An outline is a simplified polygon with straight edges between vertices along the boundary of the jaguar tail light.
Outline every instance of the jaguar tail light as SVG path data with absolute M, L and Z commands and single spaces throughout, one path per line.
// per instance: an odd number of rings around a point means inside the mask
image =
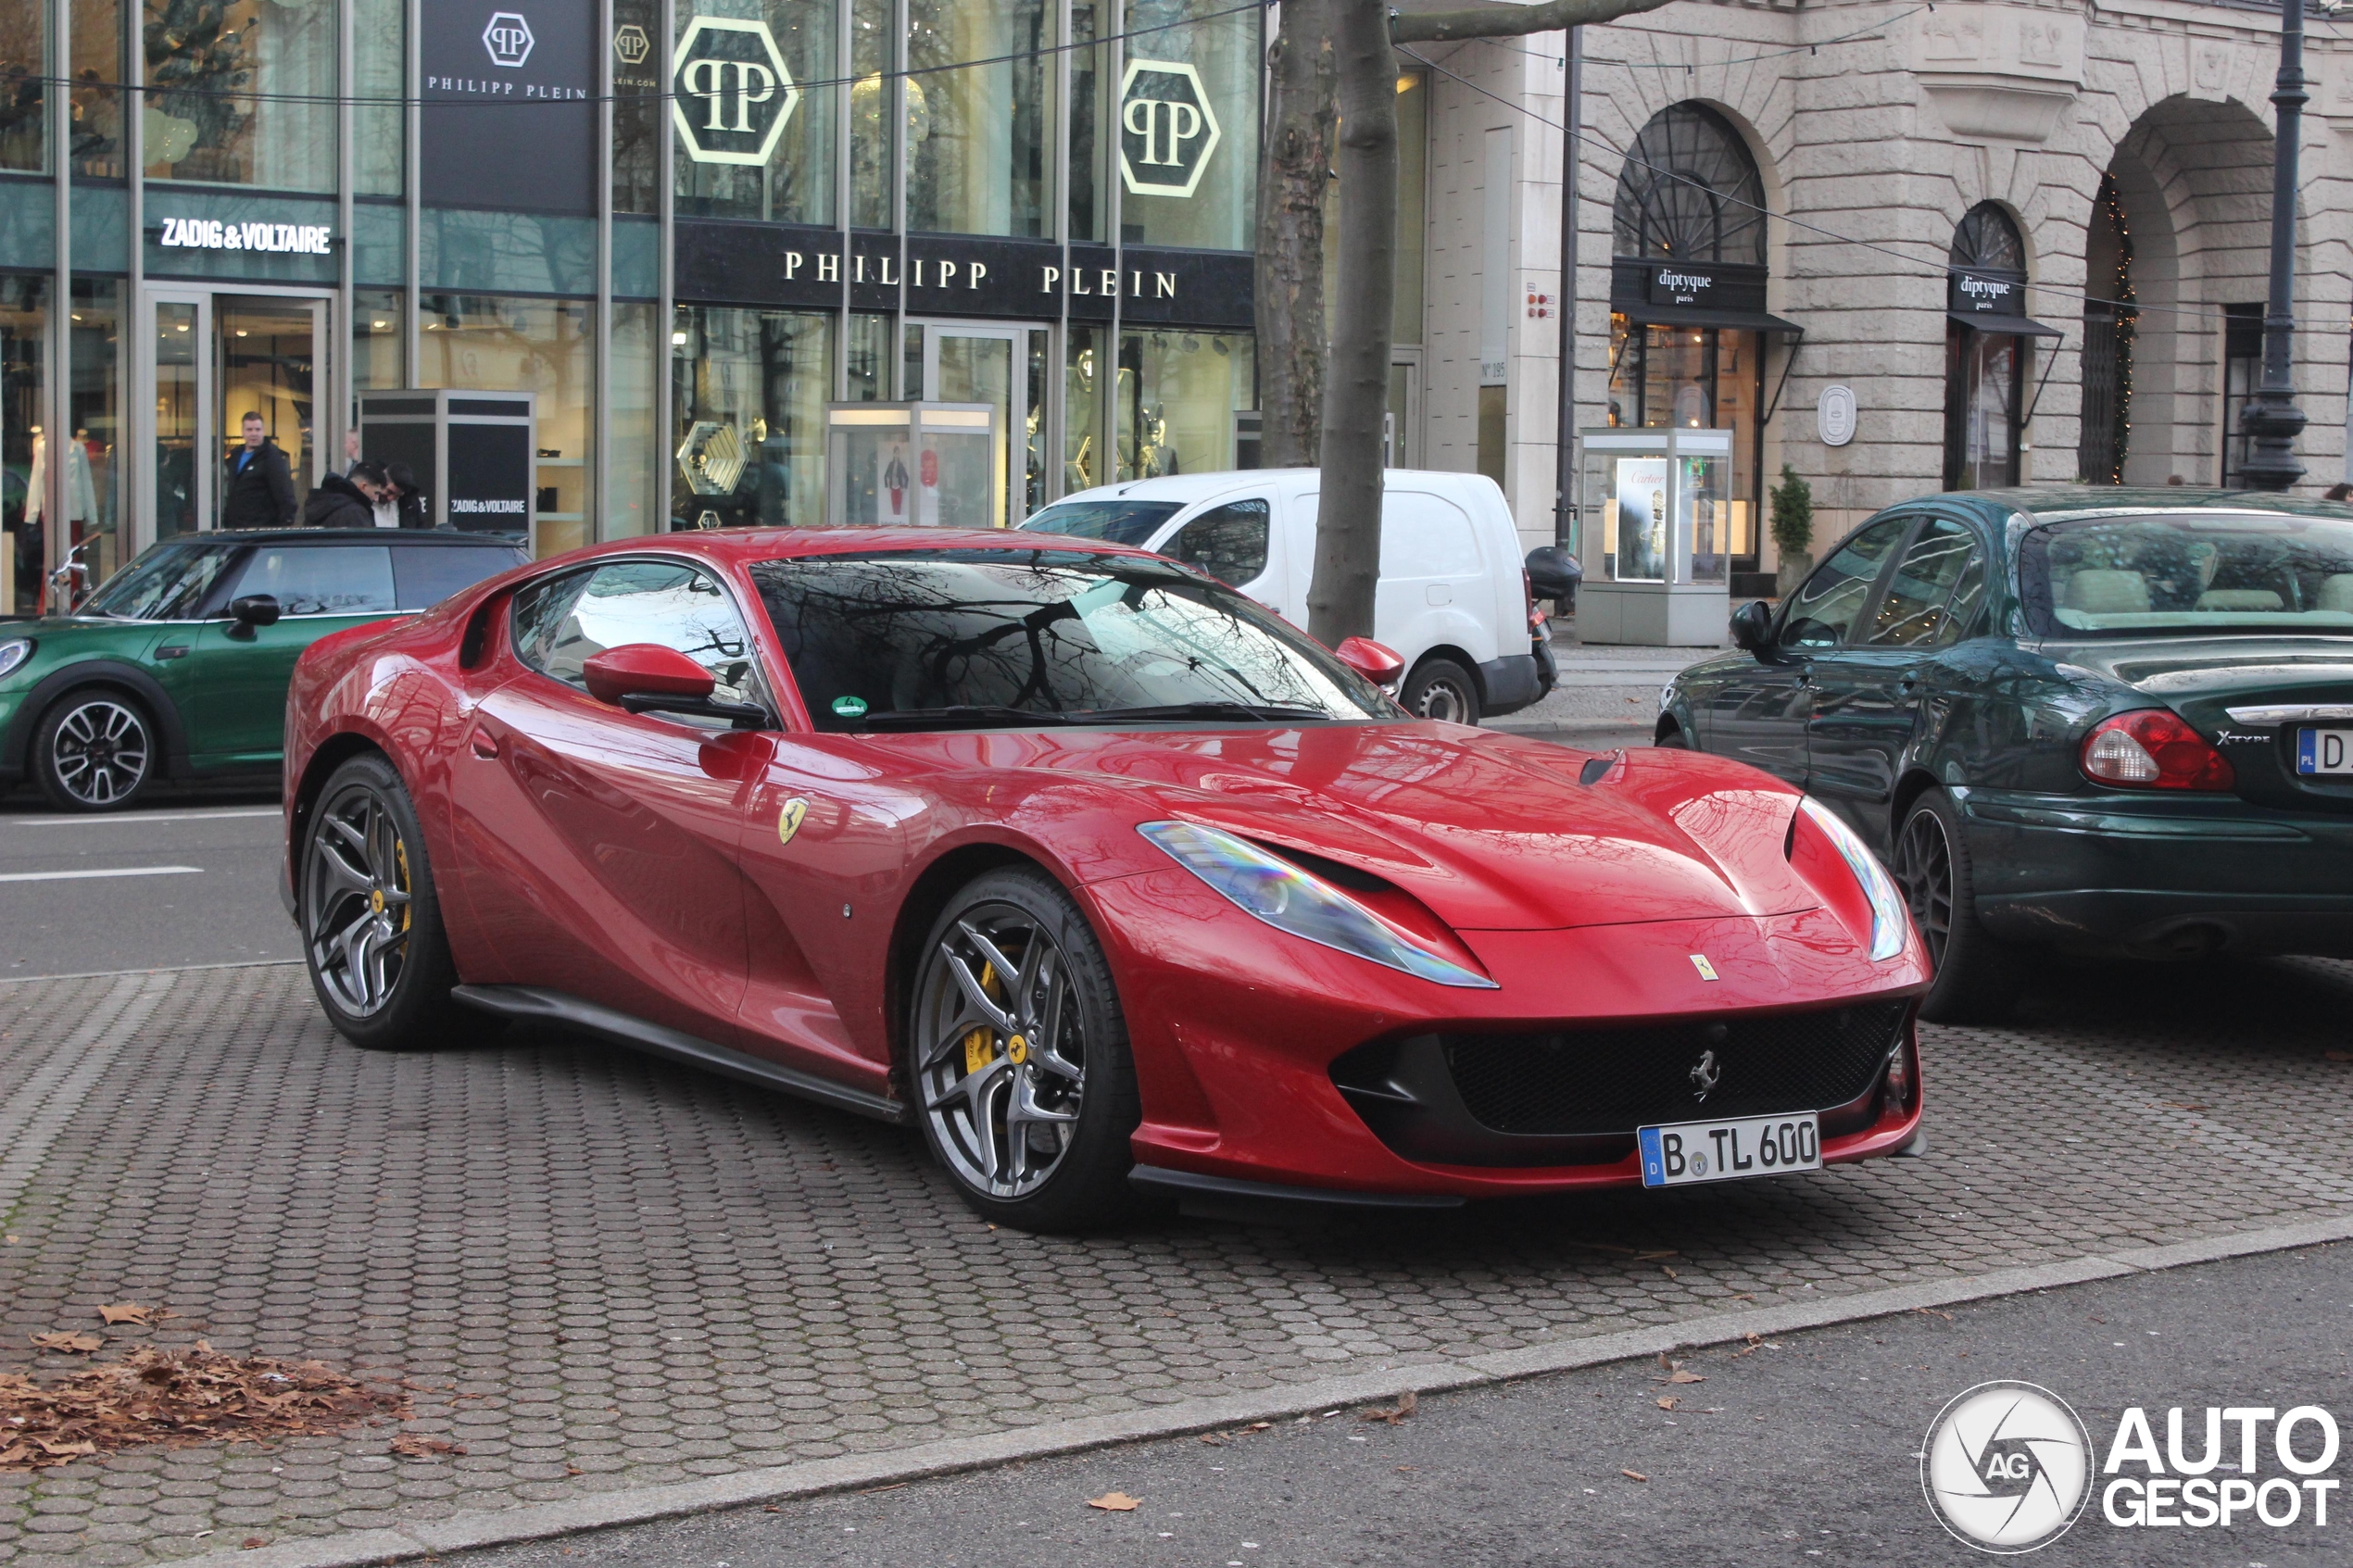
M 2170 709 L 2155 709 L 2116 714 L 2095 725 L 2082 745 L 2079 765 L 2085 775 L 2095 783 L 2126 787 L 2228 792 L 2236 786 L 2231 763 L 2180 717 Z

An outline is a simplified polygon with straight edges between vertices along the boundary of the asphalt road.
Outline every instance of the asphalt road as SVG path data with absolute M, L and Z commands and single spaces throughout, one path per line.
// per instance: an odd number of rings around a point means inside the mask
M 0 808 L 0 979 L 296 959 L 299 947 L 275 891 L 281 827 L 274 793 L 164 795 L 142 809 L 117 814 L 73 816 L 56 814 L 34 793 L 19 792 Z
M 708 1515 L 443 1560 L 468 1568 L 593 1568 L 618 1565 L 1071 1568 L 1399 1565 L 1639 1564 L 1939 1565 L 1994 1562 L 1948 1537 L 1923 1501 L 1918 1456 L 1930 1423 L 1948 1399 L 1980 1382 L 2016 1378 L 2049 1387 L 2077 1410 L 2100 1463 L 2127 1405 L 2148 1408 L 2159 1446 L 2171 1406 L 2188 1410 L 2191 1456 L 2199 1454 L 2205 1407 L 2317 1405 L 2353 1415 L 2353 1374 L 2343 1328 L 2353 1307 L 2353 1246 L 2333 1246 L 2182 1269 L 1790 1336 L 1749 1349 L 1692 1352 L 1680 1365 L 1704 1381 L 1671 1386 L 1655 1362 L 1625 1363 L 1476 1392 L 1433 1396 L 1393 1425 L 1352 1410 L 1206 1441 L 1195 1436 L 847 1496 Z M 2098 1490 L 2070 1533 L 2028 1561 L 2056 1568 L 2146 1563 L 2276 1568 L 2348 1562 L 2353 1499 L 2276 1529 L 2241 1514 L 2229 1528 L 2127 1529 L 2104 1521 Z M 2257 1480 L 2284 1476 L 2263 1431 Z M 1132 1512 L 1088 1506 L 1115 1491 L 1139 1500 Z

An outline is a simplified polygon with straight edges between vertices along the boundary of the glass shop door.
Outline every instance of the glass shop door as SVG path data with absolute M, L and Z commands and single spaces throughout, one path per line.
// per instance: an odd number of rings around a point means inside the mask
M 341 468 L 340 454 L 327 451 L 330 423 L 321 398 L 327 388 L 329 299 L 322 295 L 266 295 L 208 289 L 156 288 L 148 292 L 143 370 L 153 392 L 139 411 L 146 420 L 150 471 L 141 495 L 140 539 L 147 543 L 220 526 L 223 493 L 246 413 L 259 413 L 266 436 L 285 455 L 297 507 L 331 468 Z
M 1049 332 L 1043 326 L 976 324 L 958 321 L 909 321 L 906 326 L 906 363 L 912 381 L 919 367 L 920 385 L 907 389 L 905 395 L 932 401 L 989 404 L 997 409 L 997 437 L 992 461 L 994 525 L 1003 527 L 1017 523 L 1046 504 L 1048 473 L 1044 402 L 1049 378 Z

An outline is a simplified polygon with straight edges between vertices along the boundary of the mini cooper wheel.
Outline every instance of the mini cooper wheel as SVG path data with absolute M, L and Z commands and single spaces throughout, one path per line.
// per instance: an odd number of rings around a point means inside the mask
M 1400 696 L 1400 703 L 1416 718 L 1443 721 L 1475 726 L 1479 723 L 1480 712 L 1477 684 L 1470 671 L 1450 659 L 1430 658 L 1416 668 Z
M 1138 1207 L 1126 1179 L 1133 1162 L 1127 1142 L 1140 1117 L 1122 1009 L 1100 945 L 1069 894 L 1040 872 L 1013 869 L 986 873 L 954 896 L 931 930 L 917 968 L 908 1041 L 910 1073 L 926 1141 L 968 1203 L 992 1221 L 1038 1231 L 1082 1230 L 1115 1220 Z
M 475 1029 L 474 1016 L 451 998 L 457 977 L 445 935 L 427 853 L 412 804 L 394 768 L 379 755 L 355 758 L 338 768 L 322 789 L 304 828 L 296 889 L 305 955 L 315 994 L 337 1031 L 360 1047 L 389 1049 L 428 1048 L 451 1044 Z
M 1902 888 L 1931 960 L 1935 978 L 1921 1006 L 1921 1017 L 1936 1022 L 1989 1022 L 2006 1015 L 2014 1000 L 2020 968 L 2018 951 L 1987 934 L 1977 920 L 1972 866 L 1956 807 L 1944 790 L 1931 788 L 1912 806 L 1897 834 L 1891 870 Z
M 66 811 L 95 812 L 123 809 L 141 797 L 155 775 L 159 760 L 156 728 L 144 706 L 126 693 L 111 689 L 95 689 L 70 694 L 56 704 L 44 717 L 34 741 L 34 764 L 40 785 L 51 804 Z

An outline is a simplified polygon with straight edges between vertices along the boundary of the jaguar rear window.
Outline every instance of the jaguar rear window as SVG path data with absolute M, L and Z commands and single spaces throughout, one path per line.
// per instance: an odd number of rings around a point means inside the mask
M 2131 636 L 2171 633 L 2353 633 L 2353 518 L 2200 512 L 2120 515 L 2057 522 L 2028 532 L 2020 544 L 2020 596 L 2035 632 L 2045 636 Z

